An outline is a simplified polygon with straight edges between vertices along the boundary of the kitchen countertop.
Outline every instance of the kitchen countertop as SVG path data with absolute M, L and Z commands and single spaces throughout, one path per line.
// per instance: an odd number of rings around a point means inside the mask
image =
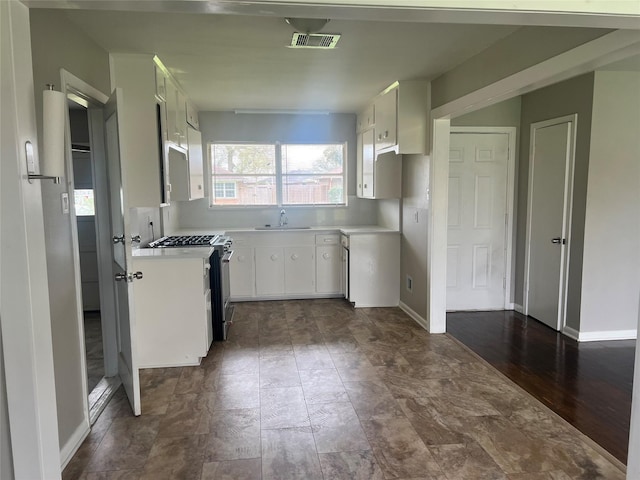
M 375 225 L 371 225 L 369 226 L 313 226 L 309 228 L 300 228 L 302 229 L 290 228 L 280 229 L 276 227 L 269 229 L 256 229 L 253 227 L 239 228 L 231 228 L 224 230 L 227 235 L 233 236 L 233 233 L 256 233 L 258 234 L 280 232 L 294 232 L 299 233 L 310 232 L 314 233 L 321 232 L 338 232 L 349 235 L 376 233 L 398 233 L 400 231 Z
M 300 229 L 291 228 L 289 229 L 278 229 L 277 227 L 272 229 L 258 230 L 253 227 L 241 227 L 222 229 L 218 228 L 212 229 L 180 229 L 170 235 L 186 235 L 225 234 L 233 237 L 233 233 L 244 234 L 250 233 L 259 234 L 290 232 L 302 233 L 307 232 L 313 233 L 324 232 L 339 232 L 346 235 L 352 235 L 382 233 L 399 233 L 399 231 L 375 225 L 367 226 L 314 226 L 310 228 Z M 163 248 L 146 248 L 135 248 L 133 251 L 133 258 L 140 259 L 185 258 L 208 258 L 212 252 L 212 247 Z

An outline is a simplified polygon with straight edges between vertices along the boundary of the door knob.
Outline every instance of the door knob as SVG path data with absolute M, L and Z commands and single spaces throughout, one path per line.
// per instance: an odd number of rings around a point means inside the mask
M 139 271 L 137 272 L 133 272 L 135 273 L 130 274 L 131 278 L 131 280 L 138 279 L 142 279 L 143 277 L 143 273 Z
M 125 239 L 124 235 L 118 236 L 116 235 L 112 237 L 113 244 L 117 244 L 120 243 L 124 244 L 125 243 Z
M 131 237 L 132 244 L 133 243 L 140 243 L 141 241 L 141 236 L 139 235 L 135 235 Z
M 566 240 L 560 237 L 556 237 L 551 239 L 551 243 L 556 244 L 566 244 Z
M 118 281 L 125 281 L 127 280 L 127 276 L 126 273 L 116 273 L 115 276 L 115 280 Z

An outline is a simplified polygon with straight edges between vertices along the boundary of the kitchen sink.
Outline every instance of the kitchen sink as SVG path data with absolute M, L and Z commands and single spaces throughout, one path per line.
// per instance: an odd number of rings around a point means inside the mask
M 308 226 L 287 226 L 289 225 L 281 226 L 270 226 L 264 225 L 266 226 L 255 227 L 255 230 L 302 230 L 309 229 L 312 227 Z

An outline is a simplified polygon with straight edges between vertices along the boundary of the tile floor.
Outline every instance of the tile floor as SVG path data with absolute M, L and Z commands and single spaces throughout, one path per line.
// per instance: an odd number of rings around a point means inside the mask
M 91 392 L 98 384 L 104 375 L 104 361 L 102 337 L 102 329 L 100 311 L 85 311 L 84 316 L 85 346 L 86 352 L 87 369 L 88 379 L 88 391 Z
M 507 479 L 512 480 L 625 479 L 618 465 L 575 429 L 518 388 L 447 335 L 430 335 L 398 309 L 355 309 L 340 299 L 303 301 L 238 303 L 228 342 L 215 344 L 200 366 L 141 371 L 142 417 L 132 417 L 122 390 L 118 392 L 64 472 L 63 479 L 103 480 L 156 479 L 302 480 L 375 479 L 451 480 Z

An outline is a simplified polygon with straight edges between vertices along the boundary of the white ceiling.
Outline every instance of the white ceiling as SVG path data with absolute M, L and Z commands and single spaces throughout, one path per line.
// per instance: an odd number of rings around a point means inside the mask
M 202 110 L 266 109 L 325 110 L 336 112 L 357 112 L 372 97 L 394 81 L 418 78 L 433 78 L 459 64 L 517 29 L 513 26 L 337 20 L 329 22 L 322 32 L 343 34 L 336 49 L 325 51 L 287 48 L 294 30 L 283 18 L 268 16 L 127 12 L 88 10 L 62 10 L 63 14 L 108 52 L 156 53 L 177 79 L 193 102 Z

